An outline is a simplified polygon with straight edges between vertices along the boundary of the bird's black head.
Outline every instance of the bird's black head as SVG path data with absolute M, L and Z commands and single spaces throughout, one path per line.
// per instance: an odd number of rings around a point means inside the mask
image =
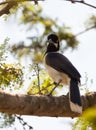
M 49 36 L 48 34 L 47 41 L 47 52 L 55 52 L 59 50 L 59 40 L 57 35 L 55 34 L 50 34 Z

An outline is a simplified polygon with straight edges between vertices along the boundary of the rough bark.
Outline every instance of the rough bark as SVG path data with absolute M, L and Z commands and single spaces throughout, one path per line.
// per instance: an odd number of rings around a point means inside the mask
M 7 93 L 1 92 L 0 93 L 0 112 L 3 112 L 13 114 L 28 115 L 43 116 L 60 117 L 76 117 L 81 116 L 77 113 L 75 113 L 70 110 L 68 95 L 66 96 L 64 96 L 66 95 L 57 97 L 55 96 L 37 96 L 21 95 L 17 94 L 15 95 Z M 87 109 L 89 107 L 96 105 L 96 92 L 92 92 L 94 93 L 89 93 L 84 96 L 80 97 L 82 98 L 83 110 Z

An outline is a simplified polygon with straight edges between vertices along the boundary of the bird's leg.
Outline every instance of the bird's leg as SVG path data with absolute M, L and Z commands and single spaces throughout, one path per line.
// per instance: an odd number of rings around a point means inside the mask
M 55 85 L 55 86 L 47 96 L 51 96 L 53 92 L 58 86 L 61 82 L 62 81 L 61 79 L 58 83 L 54 83 Z

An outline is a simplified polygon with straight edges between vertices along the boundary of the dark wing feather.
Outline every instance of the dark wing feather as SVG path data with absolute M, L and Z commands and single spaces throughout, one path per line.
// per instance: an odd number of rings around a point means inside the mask
M 71 78 L 77 79 L 79 81 L 81 76 L 79 72 L 78 71 L 68 59 L 63 55 L 59 53 L 51 52 L 52 53 L 47 53 L 45 60 L 46 60 L 46 64 L 52 67 L 58 71 L 65 73 Z

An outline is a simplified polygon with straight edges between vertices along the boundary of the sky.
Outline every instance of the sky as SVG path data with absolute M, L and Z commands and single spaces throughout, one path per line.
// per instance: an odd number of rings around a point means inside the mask
M 90 91 L 96 91 L 96 57 L 95 59 L 96 53 L 96 30 L 91 30 L 77 37 L 80 43 L 77 49 L 78 50 L 71 51 L 73 50 L 69 49 L 66 51 L 65 51 L 64 55 L 68 57 L 70 60 L 78 69 L 82 76 L 81 80 L 81 84 L 84 84 L 85 82 L 85 73 L 87 73 L 89 81 L 88 82 L 88 87 Z M 67 26 L 71 26 L 73 32 L 76 34 L 84 30 L 84 23 L 92 14 L 96 14 L 96 9 L 94 9 L 90 7 L 84 6 L 83 4 L 79 4 L 77 3 L 73 4 L 69 2 L 66 2 L 62 0 L 47 0 L 44 2 L 40 2 L 40 3 L 44 10 L 44 14 L 45 14 L 52 17 L 54 20 L 54 18 L 58 18 L 60 22 L 66 24 Z M 50 130 L 48 129 L 62 130 L 66 129 L 70 130 L 72 129 L 70 125 L 68 125 L 68 121 L 71 124 L 72 119 L 70 118 L 59 118 L 41 117 L 32 117 L 34 118 L 24 116 L 24 119 L 30 123 L 28 124 L 33 124 L 34 130 Z M 21 33 L 19 29 L 16 28 L 18 28 L 17 24 L 12 25 L 8 26 L 4 20 L 3 22 L 3 17 L 1 17 L 0 20 L 0 42 L 3 41 L 6 36 L 7 36 L 14 40 L 15 38 L 15 40 L 24 38 L 25 33 L 23 31 L 21 35 Z M 87 2 L 90 2 L 96 5 L 96 0 L 87 0 Z M 91 84 L 91 82 L 93 79 L 93 84 Z M 20 125 L 15 127 L 19 127 L 18 130 L 20 127 Z

